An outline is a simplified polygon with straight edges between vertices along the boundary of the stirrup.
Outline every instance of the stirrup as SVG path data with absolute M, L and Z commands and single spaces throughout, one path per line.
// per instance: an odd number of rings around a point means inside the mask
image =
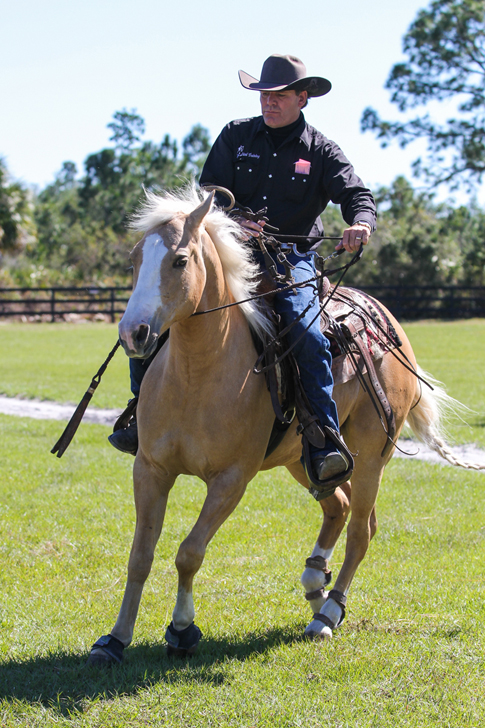
M 321 428 L 326 438 L 334 444 L 337 451 L 341 453 L 348 463 L 347 468 L 342 472 L 329 478 L 322 480 L 318 479 L 313 467 L 310 449 L 310 443 L 303 432 L 302 436 L 304 469 L 309 481 L 313 486 L 309 488 L 310 494 L 318 501 L 322 500 L 333 495 L 337 487 L 348 481 L 354 469 L 354 461 L 352 455 L 338 432 L 326 425 Z

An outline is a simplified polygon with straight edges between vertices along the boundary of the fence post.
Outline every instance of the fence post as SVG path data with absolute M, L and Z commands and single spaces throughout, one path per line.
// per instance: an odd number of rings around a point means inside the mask
M 51 288 L 51 301 L 50 305 L 51 313 L 51 322 L 54 323 L 55 321 L 55 289 Z
M 111 322 L 115 324 L 115 291 L 112 287 L 110 295 L 111 305 L 111 307 L 110 314 L 111 312 Z

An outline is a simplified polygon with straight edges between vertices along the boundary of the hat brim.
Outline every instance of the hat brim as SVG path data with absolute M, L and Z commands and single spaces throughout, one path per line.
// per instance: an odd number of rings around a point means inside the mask
M 331 82 L 322 77 L 309 76 L 295 81 L 287 85 L 278 85 L 262 83 L 242 70 L 239 70 L 238 73 L 240 81 L 243 87 L 249 90 L 264 91 L 276 91 L 291 90 L 307 83 L 311 88 L 307 89 L 309 97 L 319 97 L 328 93 L 332 87 Z

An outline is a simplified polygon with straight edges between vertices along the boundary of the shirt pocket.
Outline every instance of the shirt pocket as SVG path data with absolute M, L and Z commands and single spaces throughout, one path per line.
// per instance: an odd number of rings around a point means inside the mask
M 238 159 L 235 164 L 234 187 L 234 193 L 236 197 L 250 194 L 254 189 L 256 185 L 258 173 L 258 160 Z
M 309 175 L 296 173 L 292 169 L 287 179 L 285 187 L 285 199 L 287 199 L 296 202 L 301 202 L 305 195 L 309 186 Z

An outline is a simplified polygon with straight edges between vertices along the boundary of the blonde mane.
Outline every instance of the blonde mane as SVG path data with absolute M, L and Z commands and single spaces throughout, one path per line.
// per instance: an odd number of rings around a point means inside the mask
M 228 288 L 235 301 L 243 301 L 255 294 L 259 267 L 252 259 L 250 248 L 243 243 L 240 226 L 232 220 L 219 208 L 213 207 L 204 220 L 203 225 L 213 242 L 219 256 Z M 194 183 L 173 191 L 157 193 L 145 190 L 146 199 L 138 211 L 131 218 L 131 228 L 138 231 L 145 232 L 160 225 L 168 223 L 179 214 L 189 214 L 205 200 L 209 194 L 203 190 L 197 190 Z M 259 334 L 263 332 L 271 333 L 273 328 L 266 312 L 266 305 L 257 301 L 248 301 L 239 305 L 251 327 Z

